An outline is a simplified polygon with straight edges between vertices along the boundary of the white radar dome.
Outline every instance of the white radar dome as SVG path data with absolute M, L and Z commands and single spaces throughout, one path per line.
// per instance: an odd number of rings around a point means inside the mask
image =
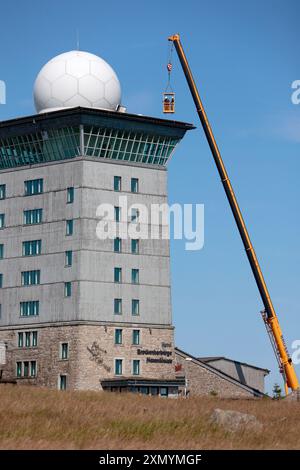
M 116 74 L 110 65 L 101 58 L 91 53 L 80 51 L 71 51 L 56 56 L 43 66 L 36 78 L 34 86 L 34 100 L 36 109 L 39 113 L 63 108 L 80 106 L 85 107 L 98 108 L 110 110 L 116 110 L 121 102 L 121 90 L 120 83 Z

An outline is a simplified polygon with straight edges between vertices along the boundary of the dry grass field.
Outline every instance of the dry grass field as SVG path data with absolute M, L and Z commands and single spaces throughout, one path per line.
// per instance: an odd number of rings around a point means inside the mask
M 300 402 L 274 401 L 268 399 L 258 400 L 222 400 L 217 397 L 180 399 L 176 400 L 133 395 L 90 392 L 63 392 L 19 386 L 0 385 L 0 449 L 7 449 L 230 449 L 300 449 Z M 229 409 L 254 414 L 263 424 L 263 430 L 255 432 L 247 431 L 232 433 L 211 425 L 209 421 L 210 415 L 215 408 Z

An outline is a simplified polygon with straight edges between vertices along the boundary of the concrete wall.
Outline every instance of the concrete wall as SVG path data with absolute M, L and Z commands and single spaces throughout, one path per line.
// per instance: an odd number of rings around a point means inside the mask
M 130 254 L 130 240 L 124 240 L 122 253 L 113 253 L 113 240 L 99 240 L 96 236 L 96 229 L 99 218 L 95 215 L 99 203 L 110 202 L 117 206 L 119 195 L 128 196 L 129 203 L 159 204 L 167 201 L 166 171 L 162 169 L 130 165 L 120 163 L 78 158 L 73 160 L 0 171 L 0 184 L 6 184 L 6 200 L 0 200 L 0 213 L 6 213 L 6 228 L 0 231 L 0 243 L 4 243 L 5 259 L 0 260 L 0 271 L 3 275 L 3 287 L 0 291 L 0 301 L 2 308 L 0 326 L 84 320 L 88 321 L 131 322 L 147 324 L 171 325 L 169 250 L 169 240 L 141 240 L 139 255 Z M 44 178 L 44 194 L 24 197 L 24 180 Z M 40 317 L 20 317 L 20 301 L 40 300 Z M 43 208 L 43 224 L 32 226 L 23 226 L 23 210 Z M 22 257 L 22 241 L 42 239 L 42 254 L 38 256 Z M 21 287 L 21 271 L 41 269 L 41 285 Z M 116 296 L 123 299 L 123 318 L 116 318 L 113 311 L 113 300 Z M 140 317 L 131 317 L 131 298 L 140 299 Z M 122 193 L 113 192 L 113 175 L 122 176 Z M 140 285 L 131 285 L 131 268 L 140 268 Z M 75 186 L 75 199 L 73 204 L 66 204 L 66 187 Z M 113 278 L 115 266 L 123 269 L 123 284 L 116 285 Z M 139 194 L 130 193 L 130 177 L 139 178 Z M 66 236 L 65 219 L 74 219 L 74 235 Z M 73 267 L 65 267 L 65 250 L 73 250 Z M 72 282 L 72 297 L 64 299 L 64 284 L 67 280 Z

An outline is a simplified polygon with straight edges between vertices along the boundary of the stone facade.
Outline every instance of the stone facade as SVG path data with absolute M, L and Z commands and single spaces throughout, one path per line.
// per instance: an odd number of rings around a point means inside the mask
M 173 328 L 158 328 L 154 326 L 141 326 L 134 323 L 130 326 L 122 324 L 90 324 L 61 325 L 34 325 L 30 328 L 19 327 L 0 331 L 0 341 L 6 342 L 6 365 L 0 365 L 3 380 L 15 381 L 20 384 L 29 384 L 54 388 L 59 388 L 60 375 L 66 375 L 67 388 L 78 390 L 101 390 L 100 380 L 119 377 L 115 375 L 115 359 L 123 359 L 122 377 L 134 377 L 132 369 L 132 360 L 136 359 L 140 360 L 140 372 L 139 377 L 144 377 L 156 379 L 175 379 L 174 364 Z M 36 361 L 36 377 L 17 377 L 17 362 L 24 362 Z M 18 333 L 37 331 L 37 347 L 18 347 Z M 140 345 L 132 345 L 132 332 L 135 328 L 140 331 Z M 61 343 L 68 343 L 68 359 L 61 359 Z M 122 329 L 122 344 L 115 345 L 115 329 Z M 151 362 L 155 359 L 163 362 Z M 147 355 L 140 353 L 148 351 Z
M 238 381 L 217 370 L 209 366 L 195 358 L 180 350 L 176 349 L 175 352 L 175 357 L 176 371 L 177 376 L 186 376 L 186 390 L 190 396 L 199 395 L 206 395 L 217 396 L 223 398 L 251 398 L 257 396 L 262 396 L 263 394 L 248 386 L 242 384 Z

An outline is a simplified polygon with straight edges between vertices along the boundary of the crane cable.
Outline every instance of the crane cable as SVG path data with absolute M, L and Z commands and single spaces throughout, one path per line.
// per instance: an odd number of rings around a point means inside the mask
M 171 85 L 171 72 L 173 67 L 172 60 L 172 56 L 174 47 L 174 43 L 172 42 L 170 45 L 168 56 L 168 61 L 167 65 L 168 77 L 167 85 L 165 90 L 166 94 L 168 91 L 173 92 L 173 89 Z

